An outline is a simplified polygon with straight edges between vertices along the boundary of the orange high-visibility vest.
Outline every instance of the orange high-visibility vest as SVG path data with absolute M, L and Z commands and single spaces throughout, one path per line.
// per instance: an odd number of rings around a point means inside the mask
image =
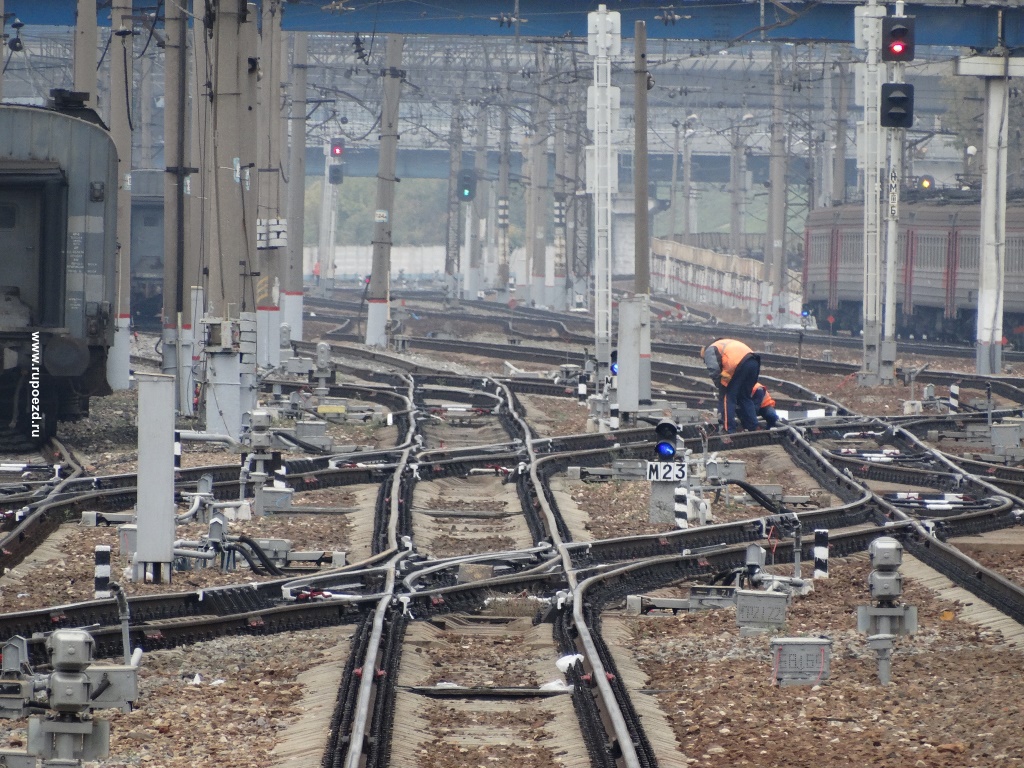
M 721 370 L 720 379 L 723 386 L 727 386 L 740 363 L 749 355 L 753 354 L 753 350 L 743 342 L 732 339 L 719 339 L 710 345 L 718 350 L 718 356 L 721 362 Z
M 759 382 L 752 388 L 752 395 L 757 403 L 757 394 L 759 388 L 764 392 L 763 398 L 757 408 L 771 407 L 775 407 L 776 402 L 770 394 L 764 385 Z

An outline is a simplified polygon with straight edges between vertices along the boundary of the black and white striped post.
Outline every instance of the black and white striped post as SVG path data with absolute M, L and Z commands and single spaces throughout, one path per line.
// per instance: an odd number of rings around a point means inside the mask
M 97 545 L 94 549 L 94 561 L 95 565 L 94 580 L 94 597 L 97 599 L 108 598 L 112 596 L 109 586 L 111 573 L 111 547 L 107 545 Z
M 182 446 L 180 432 L 176 430 L 174 432 L 174 458 L 173 465 L 176 473 L 180 469 L 181 465 Z
M 960 409 L 960 402 L 959 398 L 960 392 L 960 388 L 958 384 L 950 384 L 949 403 L 949 409 L 951 413 L 959 413 Z
M 814 545 L 813 549 L 814 565 L 814 573 L 813 575 L 815 579 L 828 579 L 829 542 L 829 533 L 827 529 L 816 529 L 814 533 Z

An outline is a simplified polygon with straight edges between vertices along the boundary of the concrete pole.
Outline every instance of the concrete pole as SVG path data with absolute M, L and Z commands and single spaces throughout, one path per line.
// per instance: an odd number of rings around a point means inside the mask
M 588 198 L 582 194 L 585 184 L 580 177 L 586 174 L 580 169 L 584 158 L 582 130 L 574 130 L 569 133 L 566 156 L 567 175 L 570 182 L 567 189 L 567 209 L 566 222 L 568 289 L 573 307 L 584 308 L 588 303 L 590 267 L 589 219 L 591 208 Z M 574 120 L 574 125 L 585 125 L 585 110 L 581 110 L 575 98 L 571 97 L 570 119 Z
M 847 134 L 848 66 L 846 62 L 840 62 L 835 65 L 838 72 L 838 90 L 836 102 L 836 111 L 835 130 L 833 138 L 834 148 L 832 158 L 833 162 L 831 203 L 835 205 L 844 203 L 846 199 L 846 162 Z
M 164 264 L 162 325 L 163 329 L 162 372 L 176 377 L 177 383 L 175 394 L 177 411 L 185 416 L 193 413 L 192 395 L 194 380 L 192 363 L 194 318 L 190 302 L 185 301 L 186 268 L 186 233 L 189 229 L 190 207 L 186 205 L 186 187 L 191 172 L 187 91 L 188 85 L 188 50 L 187 21 L 184 8 L 178 3 L 170 3 L 165 10 L 164 81 L 164 162 L 166 170 L 164 178 Z
M 189 137 L 193 162 L 198 167 L 188 181 L 191 190 L 186 200 L 187 213 L 193 226 L 185 230 L 187 241 L 185 256 L 183 291 L 186 304 L 186 315 L 191 314 L 195 344 L 194 355 L 198 360 L 202 334 L 199 322 L 206 312 L 209 277 L 207 270 L 210 222 L 208 200 L 212 195 L 213 94 L 212 83 L 208 78 L 196 76 L 190 79 L 188 90 L 191 95 Z M 188 33 L 190 41 L 191 61 L 187 63 L 189 73 L 209 73 L 211 42 L 206 26 L 196 25 Z
M 772 285 L 772 305 L 774 324 L 782 326 L 788 318 L 786 275 L 785 262 L 786 258 L 785 243 L 786 216 L 788 188 L 786 180 L 787 158 L 785 143 L 786 126 L 783 115 L 783 88 L 781 53 L 778 45 L 772 48 L 773 80 L 773 101 L 770 134 L 769 178 L 770 182 L 766 245 L 767 251 L 765 258 L 770 267 L 769 279 Z
M 634 35 L 634 125 L 635 129 L 633 173 L 634 189 L 634 292 L 638 295 L 650 294 L 649 238 L 648 181 L 648 140 L 647 90 L 646 27 L 644 22 L 636 21 Z
M 137 167 L 147 169 L 154 168 L 153 123 L 153 87 L 155 60 L 153 55 L 148 53 L 141 58 L 139 109 L 140 117 L 138 122 L 139 132 L 139 140 L 138 144 L 139 156 Z
M 902 174 L 902 154 L 904 129 L 889 129 L 888 144 L 889 170 L 887 184 L 888 189 L 886 211 L 884 288 L 883 307 L 883 331 L 882 336 L 879 375 L 879 382 L 883 385 L 891 385 L 895 383 L 895 363 L 896 341 L 895 335 L 896 313 L 896 303 L 895 276 L 898 257 L 899 203 Z M 894 76 L 894 82 L 902 82 L 902 71 Z M 893 64 L 894 70 L 902 70 L 903 64 Z
M 257 321 L 257 360 L 259 365 L 272 368 L 280 363 L 280 317 L 281 265 L 285 242 L 281 236 L 281 222 L 283 211 L 281 142 L 282 96 L 282 37 L 281 24 L 284 8 L 280 0 L 264 0 L 262 7 L 262 32 L 259 48 L 259 64 L 262 74 L 258 84 L 257 125 L 257 168 L 259 173 L 257 226 L 258 278 L 254 280 Z
M 258 197 L 258 175 L 256 171 L 256 88 L 257 72 L 256 7 L 251 2 L 242 8 L 229 0 L 221 0 L 216 8 L 210 52 L 213 76 L 212 101 L 212 141 L 206 153 L 208 160 L 204 219 L 206 224 L 206 255 L 209 272 L 207 321 L 212 325 L 206 348 L 207 371 L 206 430 L 237 437 L 241 434 L 243 416 L 250 401 L 255 362 L 255 323 L 252 286 L 244 280 L 251 277 L 256 256 L 256 204 Z
M 677 217 L 677 184 L 681 134 L 682 124 L 677 118 L 672 123 L 674 130 L 674 137 L 671 173 L 670 204 L 670 225 L 667 235 L 669 240 L 675 240 Z
M 132 4 L 130 0 L 114 0 L 111 11 L 113 37 L 110 46 L 110 130 L 118 155 L 117 228 L 118 262 L 118 289 L 115 312 L 115 331 L 114 342 L 108 354 L 107 365 L 107 379 L 114 390 L 128 389 L 130 382 L 129 370 L 131 346 L 130 267 L 131 216 L 132 116 L 130 112 L 134 63 L 132 21 Z
M 510 297 L 509 286 L 509 259 L 510 255 L 509 240 L 509 172 L 511 147 L 509 113 L 509 106 L 507 102 L 502 104 L 501 115 L 499 172 L 498 185 L 498 218 L 497 225 L 498 247 L 498 283 L 496 287 L 500 301 L 507 303 Z
M 695 129 L 687 128 L 683 133 L 682 139 L 683 145 L 683 187 L 682 191 L 683 199 L 683 233 L 685 242 L 695 229 L 694 219 L 695 207 L 693 203 L 692 172 L 692 135 Z
M 78 0 L 74 40 L 73 89 L 77 92 L 87 93 L 88 97 L 85 102 L 85 106 L 97 109 L 97 36 L 98 32 L 97 15 L 97 0 Z
M 878 386 L 881 366 L 881 280 L 880 245 L 880 170 L 882 159 L 880 116 L 880 94 L 881 74 L 879 69 L 880 34 L 881 20 L 887 10 L 870 0 L 860 16 L 867 48 L 863 84 L 864 118 L 862 135 L 863 151 L 864 226 L 863 341 L 863 365 L 857 379 L 862 386 Z
M 980 374 L 1002 374 L 1003 302 L 1003 283 L 1006 253 L 1005 234 L 1006 220 L 1008 116 L 1008 77 L 985 77 L 984 152 L 982 170 L 981 221 L 981 243 L 977 325 L 976 372 Z
M 903 156 L 905 133 L 903 129 L 889 128 L 888 135 L 889 172 L 887 182 L 885 261 L 882 326 L 879 360 L 879 382 L 884 385 L 895 384 L 895 367 L 896 345 L 895 329 L 896 321 L 896 268 L 898 257 L 899 210 L 903 165 Z M 892 63 L 892 82 L 904 82 L 905 63 Z M 898 4 L 897 8 L 902 9 L 902 4 Z
M 4 9 L 4 0 L 0 0 L 0 29 L 2 29 L 4 34 L 6 34 L 6 22 L 4 19 L 5 10 Z M 1 67 L 0 70 L 0 102 L 3 98 L 3 72 Z M 2 39 L 1 35 L 0 39 Z
M 553 186 L 554 244 L 554 270 L 551 276 L 553 285 L 549 293 L 549 302 L 555 310 L 563 311 L 572 304 L 571 286 L 567 285 L 566 277 L 567 225 L 567 192 L 568 186 L 567 157 L 567 135 L 569 127 L 567 116 L 567 104 L 565 99 L 560 99 L 556 107 L 553 127 L 554 137 L 554 146 L 555 174 Z
M 400 35 L 388 35 L 386 50 L 386 69 L 383 92 L 380 157 L 376 205 L 376 219 L 373 241 L 373 255 L 371 279 L 368 294 L 368 305 L 366 345 L 373 347 L 386 347 L 388 340 L 390 257 L 392 238 L 392 216 L 394 212 L 395 176 L 397 154 L 399 107 L 402 74 L 401 69 L 404 37 Z
M 329 278 L 333 280 L 334 251 L 335 245 L 333 238 L 333 224 L 335 209 L 335 187 L 329 183 L 329 172 L 332 161 L 329 150 L 329 146 L 323 146 L 324 162 L 322 179 L 320 220 L 318 244 L 316 261 L 319 268 L 317 272 L 321 275 L 317 289 L 320 294 L 326 291 Z
M 635 123 L 634 176 L 635 226 L 634 251 L 634 285 L 637 316 L 629 319 L 638 326 L 636 330 L 638 365 L 637 364 L 639 404 L 649 404 L 651 399 L 650 274 L 650 216 L 648 206 L 648 83 L 646 23 L 636 20 L 634 30 L 634 103 Z M 620 316 L 620 324 L 625 319 Z
M 290 108 L 289 182 L 287 195 L 288 205 L 287 209 L 289 233 L 286 264 L 283 269 L 281 297 L 282 320 L 290 326 L 290 339 L 297 341 L 303 340 L 303 322 L 304 222 L 305 192 L 306 106 L 308 43 L 308 33 L 295 31 L 292 35 L 293 54 L 292 90 Z
M 745 167 L 745 148 L 739 124 L 734 124 L 731 129 L 732 156 L 730 164 L 730 189 L 731 195 L 730 218 L 730 229 L 732 244 L 732 252 L 736 255 L 741 255 L 742 251 L 744 228 L 743 216 L 746 168 Z
M 453 104 L 449 135 L 450 163 L 446 236 L 445 282 L 446 297 L 457 301 L 461 295 L 462 281 L 460 275 L 460 227 L 461 203 L 458 192 L 458 175 L 462 162 L 462 147 L 463 143 L 459 103 Z
M 550 210 L 547 201 L 548 180 L 547 143 L 550 135 L 549 122 L 550 108 L 546 95 L 540 92 L 540 84 L 547 76 L 546 58 L 542 46 L 538 43 L 538 92 L 534 117 L 534 132 L 531 139 L 530 160 L 530 200 L 533 213 L 533 227 L 527 230 L 527 243 L 533 245 L 528 254 L 533 278 L 530 298 L 538 304 L 546 304 L 547 262 L 546 211 Z
M 487 128 L 488 118 L 486 105 L 482 105 L 478 114 L 476 151 L 475 155 L 476 193 L 467 213 L 470 219 L 469 265 L 466 286 L 466 297 L 471 300 L 475 300 L 483 285 L 482 268 L 484 239 L 480 230 L 486 220 L 487 206 L 486 186 L 484 180 L 487 170 Z
M 593 268 L 594 282 L 595 353 L 597 361 L 597 385 L 603 389 L 610 372 L 612 293 L 611 289 L 612 267 L 612 195 L 617 189 L 617 154 L 612 143 L 617 117 L 611 108 L 617 93 L 611 83 L 611 58 L 621 53 L 621 15 L 617 12 L 609 12 L 605 5 L 599 5 L 598 11 L 588 14 L 588 54 L 594 57 L 593 82 L 593 144 L 594 260 Z
M 242 297 L 239 315 L 239 388 L 241 423 L 243 430 L 248 423 L 249 414 L 255 409 L 258 384 L 257 373 L 257 317 L 255 301 L 254 268 L 257 264 L 257 234 L 259 174 L 256 160 L 257 136 L 257 113 L 258 57 L 257 6 L 250 1 L 246 6 L 246 20 L 238 29 L 238 54 L 236 64 L 237 77 L 240 85 L 240 97 L 237 114 L 239 156 L 241 171 L 241 179 L 237 189 L 242 210 L 240 233 L 244 243 L 244 265 L 240 262 Z
M 822 132 L 821 163 L 821 182 L 815 207 L 819 208 L 832 206 L 834 182 L 834 160 L 835 142 L 829 134 L 829 126 L 835 126 L 835 117 L 834 86 L 836 78 L 835 66 L 825 69 L 823 77 L 823 98 L 824 128 Z

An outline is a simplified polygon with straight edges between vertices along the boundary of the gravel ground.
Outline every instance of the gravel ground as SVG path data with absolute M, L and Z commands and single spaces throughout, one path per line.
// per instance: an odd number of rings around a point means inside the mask
M 830 562 L 830 579 L 815 582 L 815 591 L 789 606 L 787 627 L 773 636 L 828 636 L 832 641 L 830 678 L 814 686 L 775 687 L 768 635 L 740 637 L 734 609 L 631 620 L 635 652 L 649 678 L 647 688 L 655 693 L 688 760 L 694 766 L 757 766 L 761 768 L 816 768 L 821 765 L 886 768 L 961 768 L 965 766 L 1024 766 L 1024 709 L 1018 693 L 1024 654 L 1001 644 L 999 636 L 958 620 L 961 605 L 940 599 L 911 581 L 905 583 L 904 602 L 919 607 L 919 634 L 899 639 L 893 654 L 891 687 L 877 683 L 877 661 L 856 629 L 855 606 L 869 603 L 867 561 L 862 558 Z
M 833 561 L 830 580 L 790 607 L 788 634 L 828 635 L 834 640 L 831 678 L 816 687 L 773 687 L 767 637 L 740 638 L 732 611 L 630 620 L 635 650 L 690 764 L 701 766 L 752 766 L 798 768 L 821 765 L 931 768 L 1024 766 L 1024 712 L 1018 694 L 1022 655 L 999 644 L 998 636 L 958 620 L 961 605 L 941 600 L 912 582 L 906 582 L 906 602 L 920 606 L 921 632 L 899 641 L 893 663 L 894 686 L 882 689 L 875 681 L 875 661 L 855 631 L 854 606 L 867 601 L 865 562 Z M 350 630 L 342 628 L 260 638 L 227 638 L 184 649 L 146 654 L 140 673 L 142 700 L 133 714 L 103 713 L 113 719 L 112 757 L 97 764 L 110 768 L 149 765 L 171 768 L 236 762 L 243 743 L 246 763 L 273 766 L 269 751 L 284 729 L 302 713 L 300 671 L 335 660 L 331 650 Z M 0 581 L 0 604 L 5 611 L 84 598 L 92 589 L 91 545 L 114 535 L 105 529 L 75 529 L 50 563 L 40 564 L 21 582 Z M 61 435 L 95 474 L 133 471 L 136 432 L 134 392 L 94 400 L 93 419 L 61 426 Z M 647 533 L 645 483 L 611 483 L 578 488 L 595 537 Z M 349 518 L 299 515 L 254 522 L 254 536 L 291 538 L 302 549 L 345 548 Z M 515 765 L 524 768 L 557 765 L 557 758 L 529 749 L 525 737 L 501 749 L 445 745 L 430 763 L 441 766 Z M 802 374 L 800 382 L 863 413 L 897 413 L 910 391 L 902 386 L 865 390 L 850 381 Z M 438 680 L 499 681 L 507 676 L 522 685 L 522 669 L 472 663 L 505 650 L 479 643 L 437 657 Z M 540 434 L 580 433 L 574 425 L 582 410 L 549 398 L 529 398 L 530 417 Z M 788 477 L 770 453 L 745 455 L 751 482 L 776 482 L 799 494 L 799 476 Z M 175 575 L 175 588 L 194 588 L 238 579 L 210 569 Z M 187 466 L 234 463 L 232 454 L 205 446 L 185 451 Z M 345 425 L 347 442 L 389 444 L 391 430 Z M 19 748 L 25 744 L 24 722 L 0 720 L 0 747 Z M 353 500 L 344 489 L 326 489 L 302 497 L 317 506 L 344 506 Z M 443 363 L 449 369 L 501 372 L 499 364 L 461 356 Z M 518 723 L 510 713 L 499 725 L 527 733 L 543 731 L 544 722 Z M 431 716 L 445 720 L 444 704 L 431 704 Z M 154 589 L 152 585 L 126 585 L 130 592 Z M 1014 556 L 998 559 L 1012 569 Z

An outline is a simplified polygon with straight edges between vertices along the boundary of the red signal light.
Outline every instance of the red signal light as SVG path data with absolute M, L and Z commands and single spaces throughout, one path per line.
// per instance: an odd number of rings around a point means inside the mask
M 890 50 L 893 55 L 900 56 L 905 52 L 906 48 L 905 44 L 901 41 L 894 41 L 890 46 Z

